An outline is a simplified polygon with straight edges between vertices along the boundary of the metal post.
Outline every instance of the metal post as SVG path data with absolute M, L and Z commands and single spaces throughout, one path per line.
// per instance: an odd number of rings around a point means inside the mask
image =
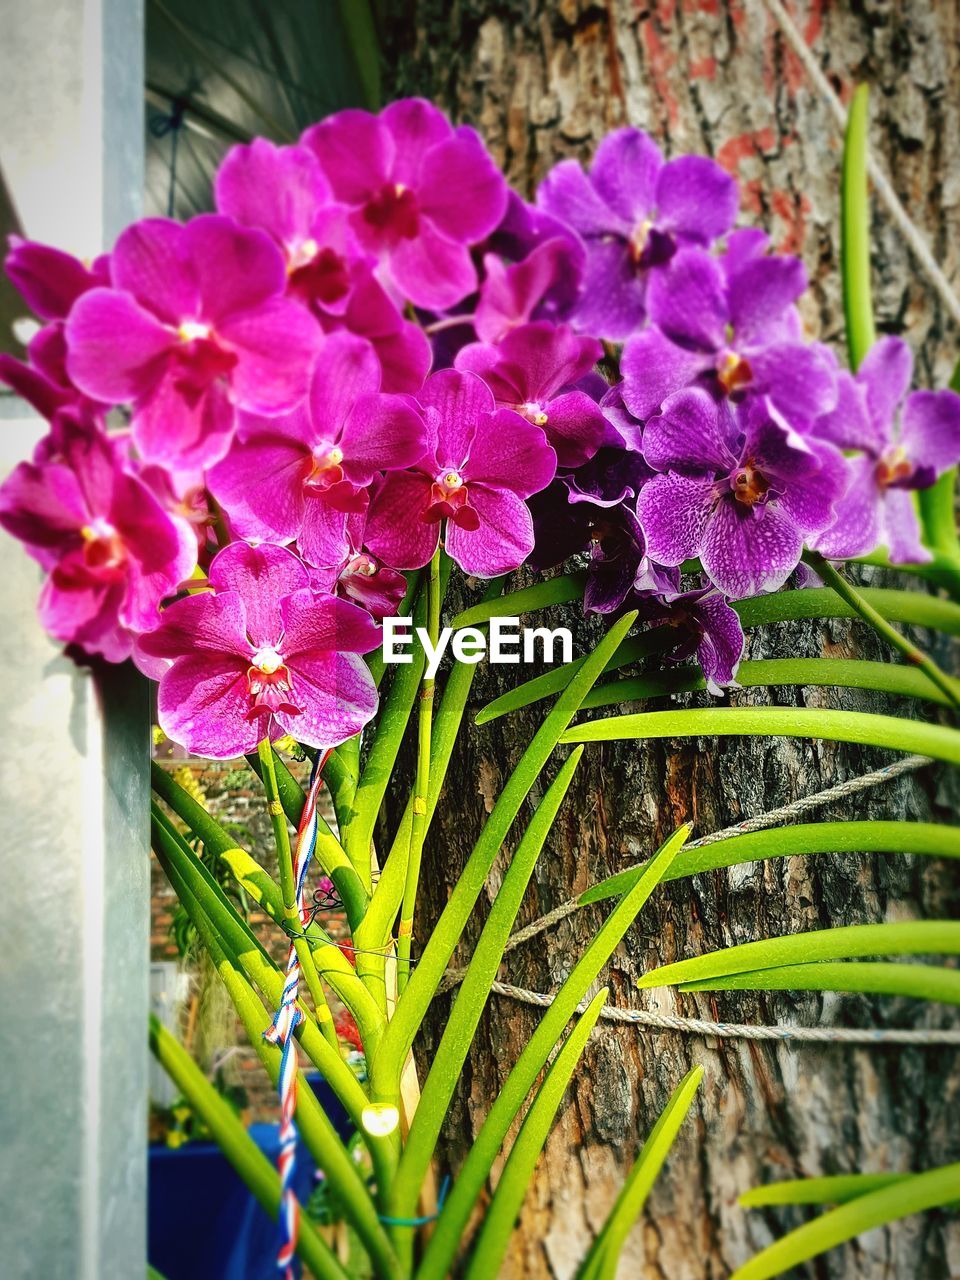
M 149 719 L 145 685 L 130 671 L 115 668 L 101 677 L 76 667 L 42 634 L 34 614 L 40 573 L 12 540 L 3 539 L 0 584 L 3 632 L 0 690 L 0 1231 L 4 1274 L 14 1280 L 139 1280 L 145 1273 L 147 1015 L 149 971 L 148 763 Z M 139 211 L 143 181 L 143 0 L 6 0 L 0 51 L 0 164 L 26 234 L 86 256 L 100 252 Z M 23 405 L 7 396 L 0 401 L 0 474 L 28 455 L 43 428 Z

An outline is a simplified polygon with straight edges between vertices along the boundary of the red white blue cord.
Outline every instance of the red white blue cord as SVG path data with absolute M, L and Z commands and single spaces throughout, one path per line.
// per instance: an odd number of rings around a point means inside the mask
M 297 1004 L 300 974 L 300 965 L 295 942 L 291 939 L 288 953 L 285 982 L 280 1003 L 271 1026 L 264 1033 L 264 1039 L 282 1049 L 278 1088 L 281 1109 L 278 1164 L 281 1187 L 281 1201 L 279 1217 L 281 1240 L 276 1264 L 286 1280 L 294 1280 L 294 1260 L 299 1234 L 300 1207 L 293 1186 L 297 1139 L 294 1117 L 297 1101 L 298 1060 L 294 1033 L 304 1016 Z M 296 840 L 293 871 L 296 888 L 296 908 L 303 929 L 311 917 L 310 909 L 304 906 L 304 891 L 308 870 L 315 850 L 318 830 L 318 800 L 323 768 L 330 751 L 316 755 Z

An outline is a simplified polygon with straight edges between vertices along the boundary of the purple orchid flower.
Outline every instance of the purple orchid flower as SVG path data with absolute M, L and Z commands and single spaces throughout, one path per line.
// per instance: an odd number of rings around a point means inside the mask
M 148 460 L 181 467 L 208 465 L 224 455 L 234 430 L 236 408 L 271 416 L 291 410 L 304 398 L 313 361 L 323 335 L 305 309 L 282 297 L 287 278 L 282 255 L 264 232 L 240 227 L 219 215 L 203 215 L 182 226 L 164 219 L 146 219 L 122 233 L 111 257 L 112 288 L 86 291 L 74 305 L 66 325 L 69 377 L 89 396 L 114 404 L 133 403 L 133 432 L 140 454 Z
M 289 550 L 268 543 L 256 548 L 236 542 L 219 553 L 211 564 L 208 581 L 212 589 L 179 600 L 164 611 L 160 627 L 138 643 L 143 656 L 172 663 L 159 679 L 158 721 L 169 738 L 196 754 L 216 759 L 234 758 L 252 751 L 265 736 L 273 740 L 289 734 L 301 743 L 320 749 L 334 746 L 355 735 L 377 710 L 377 694 L 373 680 L 360 655 L 378 646 L 381 634 L 368 614 L 351 603 L 312 591 L 308 570 Z
M 753 398 L 739 407 L 716 401 L 703 389 L 689 388 L 668 398 L 661 414 L 647 422 L 643 441 L 645 460 L 660 473 L 643 485 L 636 509 L 647 538 L 648 554 L 659 563 L 673 567 L 698 555 L 709 578 L 726 595 L 732 599 L 779 588 L 799 562 L 805 537 L 829 527 L 834 517 L 834 502 L 842 496 L 848 479 L 844 459 L 832 445 L 797 434 L 767 400 Z
M 907 392 L 914 365 L 909 347 L 902 339 L 889 336 L 877 341 L 865 358 L 855 378 L 847 373 L 840 374 L 837 409 L 813 424 L 813 434 L 842 448 L 859 452 L 848 460 L 850 483 L 833 524 L 811 544 L 827 556 L 841 558 L 866 554 L 885 544 L 893 563 L 928 562 L 932 554 L 922 545 L 920 528 L 911 491 L 929 487 L 940 474 L 960 461 L 960 396 L 950 390 Z
M 351 600 L 365 609 L 378 621 L 395 614 L 406 591 L 406 580 L 403 574 L 384 564 L 364 548 L 367 512 L 347 514 L 342 526 L 331 530 L 327 542 L 332 564 L 314 570 L 313 581 L 319 589 Z
M 729 230 L 737 213 L 736 183 L 711 159 L 690 156 L 665 162 L 654 140 L 638 129 L 624 128 L 607 135 L 598 148 L 588 176 L 575 160 L 562 161 L 549 173 L 536 194 L 539 207 L 569 224 L 583 239 L 588 255 L 581 298 L 573 321 L 582 330 L 617 342 L 642 327 L 647 313 L 647 285 L 683 244 L 709 245 Z
M 391 104 L 377 116 L 358 110 L 342 111 L 305 131 L 303 142 L 318 156 L 337 199 L 353 208 L 352 225 L 362 246 L 379 257 L 386 280 L 400 298 L 429 309 L 446 309 L 477 289 L 477 275 L 467 247 L 484 239 L 500 222 L 506 203 L 506 183 L 475 131 L 466 127 L 453 128 L 444 115 L 424 99 L 407 99 Z
M 23 542 L 48 575 L 40 597 L 39 611 L 43 626 L 56 638 L 117 663 L 130 655 L 134 634 L 150 631 L 160 620 L 158 605 L 190 575 L 196 562 L 197 542 L 187 523 L 167 514 L 147 487 L 124 468 L 118 448 L 101 430 L 61 421 L 56 444 L 43 449 L 44 462 L 20 463 L 0 489 L 0 525 Z
M 345 513 L 366 509 L 369 486 L 381 470 L 406 467 L 420 459 L 426 447 L 426 431 L 419 412 L 405 398 L 380 393 L 380 368 L 372 348 L 366 341 L 344 332 L 328 337 L 315 367 L 308 400 L 292 413 L 280 418 L 243 417 L 237 440 L 226 457 L 208 472 L 209 488 L 226 511 L 234 528 L 244 537 L 283 542 L 295 539 L 304 558 L 316 566 L 333 564 L 344 535 Z
M 594 456 L 607 434 L 607 422 L 597 402 L 573 385 L 591 370 L 602 355 L 602 345 L 593 339 L 577 336 L 569 326 L 538 322 L 513 329 L 499 345 L 476 343 L 463 348 L 456 357 L 455 368 L 477 373 L 492 391 L 498 407 L 512 409 L 541 429 L 556 453 L 559 466 L 578 467 Z
M 790 421 L 806 424 L 833 408 L 837 397 L 833 364 L 820 345 L 801 342 L 794 302 L 807 286 L 805 267 L 797 258 L 759 254 L 761 242 L 754 233 L 731 236 L 735 248 L 728 262 L 696 248 L 682 250 L 651 282 L 648 300 L 652 327 L 628 340 L 622 357 L 623 395 L 627 408 L 643 421 L 658 410 L 667 397 L 689 385 L 703 385 L 718 396 L 766 395 Z
M 430 376 L 418 397 L 432 441 L 414 471 L 390 472 L 372 500 L 366 534 L 368 549 L 392 566 L 410 570 L 426 565 L 438 547 L 441 521 L 446 521 L 445 546 L 452 559 L 467 573 L 486 579 L 516 569 L 528 556 L 534 545 L 532 517 L 524 500 L 547 486 L 556 472 L 556 456 L 541 430 L 511 410 L 497 409 L 492 392 L 475 373 L 443 370 Z
M 708 691 L 714 696 L 721 696 L 725 688 L 735 684 L 736 676 L 745 645 L 745 638 L 738 614 L 713 586 L 685 592 L 667 592 L 658 597 L 650 597 L 638 602 L 642 618 L 655 628 L 673 628 L 675 640 L 660 656 L 667 664 L 680 664 L 695 654 L 706 681 Z

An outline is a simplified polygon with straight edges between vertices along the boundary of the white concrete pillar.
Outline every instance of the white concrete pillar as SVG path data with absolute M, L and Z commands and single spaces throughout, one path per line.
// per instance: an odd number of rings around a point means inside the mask
M 136 1280 L 145 1275 L 147 1013 L 149 972 L 148 761 L 149 727 L 145 686 L 130 672 L 116 668 L 101 679 L 77 668 L 43 635 L 34 615 L 40 572 L 11 539 L 0 533 L 0 619 L 0 1054 L 0 1271 L 11 1280 Z M 87 257 L 99 251 L 139 212 L 143 180 L 143 0 L 5 0 L 0 41 L 0 163 L 26 234 Z M 15 398 L 0 398 L 0 474 L 28 455 L 44 427 Z

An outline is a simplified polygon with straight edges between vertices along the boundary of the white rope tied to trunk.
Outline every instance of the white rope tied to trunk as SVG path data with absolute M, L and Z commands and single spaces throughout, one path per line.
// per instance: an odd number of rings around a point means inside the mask
M 709 1037 L 801 1043 L 822 1043 L 855 1045 L 960 1046 L 960 1029 L 905 1030 L 882 1028 L 869 1029 L 723 1023 L 608 1005 L 601 1012 L 601 1018 L 611 1022 L 628 1023 L 656 1031 L 678 1032 Z M 926 756 L 908 755 L 892 763 L 695 840 L 683 846 L 687 849 L 703 847 L 725 839 L 772 827 L 849 796 L 908 775 L 934 762 Z M 505 954 L 581 909 L 579 898 L 573 898 L 511 935 L 504 948 Z M 538 1007 L 550 1007 L 556 996 L 495 981 L 490 989 L 497 994 Z M 439 986 L 441 992 L 455 988 L 466 978 L 467 969 L 450 969 Z M 585 998 L 577 1012 L 589 1002 Z

